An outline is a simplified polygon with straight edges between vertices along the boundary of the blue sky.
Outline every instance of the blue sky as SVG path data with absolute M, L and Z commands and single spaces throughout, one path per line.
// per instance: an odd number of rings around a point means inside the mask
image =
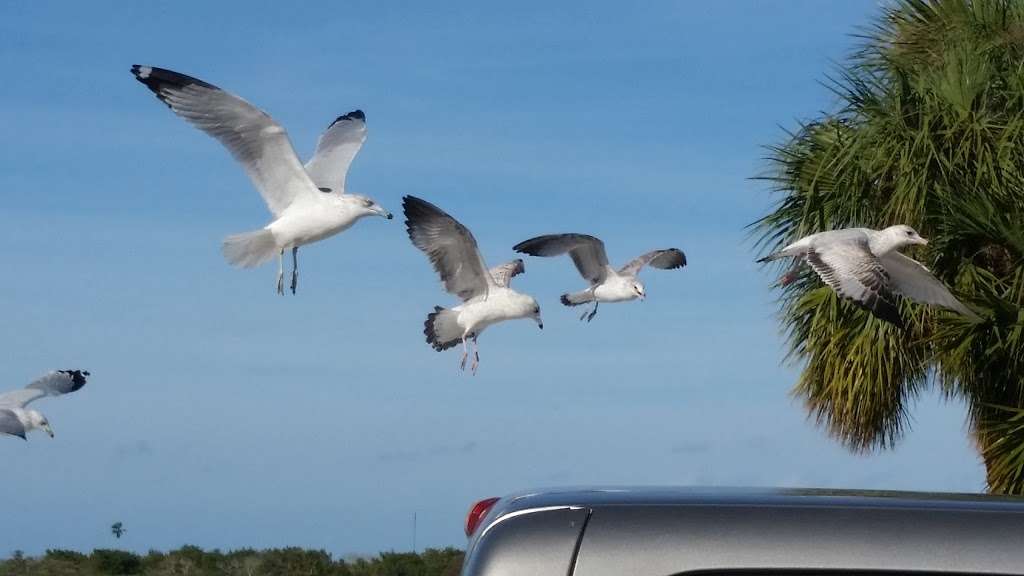
M 765 184 L 748 179 L 765 169 L 763 146 L 835 102 L 820 82 L 856 42 L 848 35 L 877 11 L 877 2 L 778 2 L 648 2 L 625 9 L 618 3 L 449 3 L 309 2 L 252 7 L 247 3 L 4 3 L 0 8 L 0 126 L 1 243 L 6 274 L 0 287 L 2 388 L 18 387 L 51 368 L 85 367 L 94 373 L 88 386 L 73 396 L 39 403 L 58 435 L 0 441 L 5 468 L 3 514 L 25 514 L 23 522 L 0 522 L 0 556 L 14 550 L 126 548 L 307 546 L 342 554 L 410 549 L 412 513 L 418 514 L 418 546 L 462 545 L 461 522 L 472 500 L 525 488 L 569 484 L 781 485 L 971 491 L 983 489 L 983 470 L 965 434 L 965 409 L 930 392 L 918 399 L 908 437 L 893 453 L 851 456 L 827 437 L 788 393 L 799 368 L 785 365 L 770 276 L 758 269 L 744 227 L 772 206 Z M 163 66 L 205 79 L 248 99 L 283 123 L 304 158 L 333 117 L 359 107 L 366 112 L 370 136 L 349 173 L 349 189 L 369 195 L 398 214 L 402 194 L 434 201 L 472 229 L 491 265 L 514 257 L 510 246 L 535 234 L 575 230 L 604 237 L 613 263 L 656 247 L 679 246 L 691 264 L 680 272 L 646 271 L 647 302 L 605 306 L 590 326 L 557 302 L 559 293 L 582 286 L 567 259 L 530 261 L 515 285 L 541 301 L 545 331 L 525 320 L 494 327 L 481 337 L 481 372 L 473 379 L 457 372 L 458 352 L 436 353 L 422 340 L 422 321 L 434 304 L 451 305 L 423 255 L 409 244 L 400 220 L 364 220 L 342 235 L 302 250 L 300 294 L 277 297 L 272 264 L 252 271 L 229 268 L 218 251 L 223 236 L 263 226 L 269 215 L 243 173 L 217 143 L 170 113 L 128 73 L 133 63 Z M 129 533 L 116 543 L 108 531 L 121 520 Z

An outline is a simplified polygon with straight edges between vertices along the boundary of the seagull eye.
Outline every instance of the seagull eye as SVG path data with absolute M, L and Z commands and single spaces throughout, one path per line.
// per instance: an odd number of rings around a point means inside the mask
M 363 205 L 368 208 L 373 206 L 373 202 L 369 200 L 362 200 Z

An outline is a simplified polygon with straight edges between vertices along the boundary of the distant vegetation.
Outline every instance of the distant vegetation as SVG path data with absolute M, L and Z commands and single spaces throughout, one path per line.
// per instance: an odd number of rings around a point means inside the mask
M 351 560 L 334 559 L 326 551 L 295 548 L 273 549 L 260 551 L 246 549 L 224 552 L 218 550 L 206 551 L 194 546 L 187 546 L 167 553 L 152 551 L 144 556 L 121 550 L 98 549 L 89 554 L 63 550 L 48 550 L 43 557 L 30 558 L 17 551 L 8 560 L 0 561 L 0 576 L 106 576 L 129 575 L 164 576 L 458 576 L 464 553 L 454 548 L 428 549 L 421 553 L 384 553 L 374 558 Z

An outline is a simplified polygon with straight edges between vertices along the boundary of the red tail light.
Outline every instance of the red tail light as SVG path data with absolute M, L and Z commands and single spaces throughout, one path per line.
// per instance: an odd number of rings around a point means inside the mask
M 465 532 L 467 537 L 472 535 L 484 517 L 499 499 L 495 497 L 478 501 L 472 506 L 467 516 L 465 526 Z

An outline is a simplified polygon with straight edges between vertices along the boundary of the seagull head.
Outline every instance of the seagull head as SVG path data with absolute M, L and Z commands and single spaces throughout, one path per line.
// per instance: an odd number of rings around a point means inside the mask
M 372 199 L 367 197 L 354 194 L 345 194 L 348 196 L 353 200 L 354 200 L 358 208 L 362 210 L 362 215 L 367 216 L 379 216 L 391 220 L 393 215 Z
M 893 242 L 899 246 L 918 245 L 927 245 L 928 241 L 920 236 L 917 231 L 907 225 L 896 225 L 885 229 L 884 232 L 893 239 Z
M 530 310 L 529 316 L 538 324 L 539 329 L 543 330 L 543 322 L 541 316 L 539 304 L 531 297 L 527 297 L 529 298 Z
M 641 282 L 634 280 L 631 287 L 633 292 L 636 296 L 642 300 L 644 300 L 646 295 L 645 288 Z
M 27 414 L 29 422 L 32 428 L 42 429 L 52 438 L 54 437 L 54 433 L 46 417 L 36 410 L 29 410 Z

